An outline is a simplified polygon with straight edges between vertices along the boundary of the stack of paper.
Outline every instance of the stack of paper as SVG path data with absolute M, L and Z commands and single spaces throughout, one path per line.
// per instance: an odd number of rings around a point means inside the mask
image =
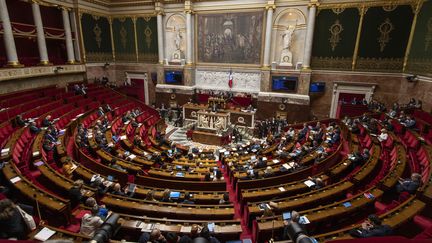
M 34 237 L 36 240 L 42 241 L 46 241 L 57 232 L 46 227 L 45 226 L 42 230 L 37 233 Z
M 313 181 L 309 180 L 305 181 L 304 184 L 305 184 L 309 187 L 311 187 L 315 185 L 315 183 Z
M 15 184 L 16 183 L 22 180 L 21 179 L 19 176 L 17 176 L 15 177 L 10 179 L 11 183 Z
M 6 149 L 2 149 L 1 152 L 1 156 L 4 156 L 8 154 L 10 150 L 10 148 L 4 148 Z

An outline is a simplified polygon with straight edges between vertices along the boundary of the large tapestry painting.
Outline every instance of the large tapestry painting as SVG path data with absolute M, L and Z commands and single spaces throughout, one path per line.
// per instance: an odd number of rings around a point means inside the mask
M 198 62 L 215 63 L 229 63 L 252 64 L 260 64 L 263 24 L 263 12 L 242 12 L 219 14 L 208 14 L 198 15 L 198 19 L 197 23 L 198 29 L 197 47 L 198 51 Z

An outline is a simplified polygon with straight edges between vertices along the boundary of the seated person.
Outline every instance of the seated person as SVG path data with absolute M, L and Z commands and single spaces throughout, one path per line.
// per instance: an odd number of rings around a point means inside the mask
M 162 235 L 161 231 L 157 228 L 154 228 L 150 233 L 144 232 L 140 237 L 138 242 L 141 243 L 149 243 L 147 242 L 156 243 L 167 243 L 167 242 L 166 238 Z
M 85 202 L 85 206 L 92 208 L 96 206 L 100 207 L 99 208 L 97 215 L 98 216 L 103 220 L 107 218 L 108 214 L 108 209 L 105 208 L 105 205 L 102 205 L 98 206 L 97 203 L 96 199 L 92 197 L 89 197 Z
M 151 190 L 147 192 L 145 200 L 148 201 L 157 201 L 154 197 L 154 192 L 155 191 Z
M 191 197 L 191 194 L 189 192 L 185 192 L 184 200 L 180 203 L 187 204 L 195 204 L 194 201 L 192 201 L 190 197 Z
M 15 126 L 24 127 L 26 125 L 26 121 L 22 118 L 22 115 L 17 115 L 15 119 Z
M 163 192 L 163 193 L 162 197 L 161 202 L 172 202 L 170 195 L 171 194 L 171 190 L 167 189 L 166 188 Z
M 103 116 L 105 113 L 102 107 L 99 107 L 97 113 L 98 116 Z
M 401 121 L 401 125 L 402 124 L 406 127 L 412 129 L 410 128 L 415 128 L 416 124 L 416 122 L 411 116 L 407 116 L 406 120 L 402 123 Z
M 17 206 L 8 198 L 0 200 L 0 239 L 15 239 L 22 240 L 27 239 L 27 235 L 30 230 L 26 225 Z
M 310 187 L 312 190 L 316 190 L 320 189 L 325 186 L 324 183 L 321 178 L 317 177 L 315 178 L 309 177 L 307 178 L 315 184 Z
M 73 185 L 69 190 L 69 197 L 71 204 L 72 208 L 76 206 L 82 202 L 84 202 L 85 198 L 84 199 L 85 191 L 83 190 L 83 186 L 84 182 L 81 180 L 77 180 L 75 181 L 74 181 Z
M 399 184 L 396 185 L 396 189 L 398 193 L 405 192 L 407 192 L 411 194 L 415 194 L 417 190 L 421 185 L 422 183 L 422 179 L 420 174 L 416 173 L 412 173 L 411 177 L 412 178 L 403 180 L 404 179 L 399 178 Z
M 44 139 L 48 140 L 53 143 L 54 143 L 58 140 L 57 139 L 54 135 L 53 137 L 53 132 L 52 130 L 48 128 L 45 134 L 44 135 Z
M 264 174 L 263 176 L 264 178 L 271 177 L 274 175 L 273 170 L 271 166 L 267 166 L 265 170 L 264 169 Z
M 223 194 L 223 198 L 221 200 L 220 198 L 219 204 L 230 204 L 229 198 L 229 194 L 230 193 L 226 192 Z
M 131 121 L 131 126 L 135 128 L 136 128 L 140 125 L 136 122 L 135 118 L 132 118 Z
M 36 134 L 40 132 L 42 130 L 36 126 L 36 122 L 31 122 L 30 125 L 29 130 L 30 128 L 30 132 L 33 134 Z
M 392 230 L 390 226 L 386 225 L 383 225 L 381 219 L 377 216 L 373 214 L 369 215 L 367 219 L 362 223 L 361 228 L 357 229 L 354 229 L 350 231 L 350 235 L 354 237 L 360 238 L 377 237 L 383 236 L 387 236 L 392 234 Z
M 54 150 L 54 144 L 47 139 L 46 138 L 43 142 L 43 145 L 42 146 L 45 152 L 49 152 Z
M 92 237 L 97 229 L 101 226 L 104 222 L 100 216 L 98 216 L 99 212 L 99 207 L 96 205 L 94 205 L 91 210 L 91 212 L 89 215 L 88 213 L 83 216 L 81 220 L 81 226 L 80 231 L 79 233 L 87 236 Z
M 302 224 L 299 223 L 300 218 L 300 214 L 296 211 L 291 211 L 291 217 L 289 220 L 285 220 L 283 221 L 284 227 L 282 236 L 282 240 L 290 240 L 290 238 L 288 234 L 288 226 L 292 223 L 296 223 L 300 225 L 303 230 L 305 230 Z
M 48 127 L 54 123 L 51 121 L 51 115 L 47 115 L 42 121 L 41 125 L 43 126 L 41 127 Z
M 121 187 L 121 185 L 119 183 L 115 183 L 113 187 L 111 193 L 112 194 L 116 195 L 123 196 L 131 198 L 134 196 L 134 192 L 130 192 L 129 190 L 129 186 L 127 186 L 122 192 Z
M 224 179 L 223 175 L 222 177 L 222 172 L 220 170 L 216 170 L 215 177 L 214 175 L 213 181 L 223 181 Z
M 389 135 L 388 134 L 386 129 L 381 129 L 381 134 L 376 138 L 381 142 L 385 142 L 388 138 Z
M 140 146 L 142 141 L 141 140 L 140 136 L 139 135 L 135 135 L 133 142 L 133 145 L 137 147 Z

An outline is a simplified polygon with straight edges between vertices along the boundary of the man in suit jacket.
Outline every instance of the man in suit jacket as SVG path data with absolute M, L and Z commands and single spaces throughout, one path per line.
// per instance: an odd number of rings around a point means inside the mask
M 42 126 L 45 127 L 49 127 L 51 124 L 52 126 L 51 115 L 47 115 L 43 120 L 42 122 Z
M 401 193 L 402 192 L 407 192 L 411 194 L 415 194 L 417 190 L 420 186 L 422 181 L 420 180 L 422 179 L 420 174 L 416 173 L 414 173 L 411 175 L 411 179 L 404 180 L 400 179 L 399 180 L 399 184 L 396 186 L 397 192 Z
M 40 128 L 37 127 L 35 122 L 31 122 L 30 126 L 29 128 L 31 133 L 36 134 L 40 132 Z
M 381 219 L 378 219 L 380 218 L 373 214 L 369 215 L 367 219 L 363 222 L 361 228 L 359 229 L 354 229 L 350 231 L 350 235 L 354 237 L 360 238 L 377 237 L 383 236 L 387 236 L 392 234 L 392 230 L 390 226 L 386 225 L 383 225 Z

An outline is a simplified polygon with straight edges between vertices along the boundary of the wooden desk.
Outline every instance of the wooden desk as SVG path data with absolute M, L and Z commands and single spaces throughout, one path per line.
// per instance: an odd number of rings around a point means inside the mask
M 217 135 L 217 134 L 209 132 L 201 131 L 196 131 L 198 130 L 194 131 L 193 130 L 192 139 L 195 143 L 196 142 L 204 144 L 214 145 L 221 146 L 228 144 L 229 142 L 228 136 Z
M 208 205 L 178 204 L 172 203 L 152 202 L 140 200 L 117 196 L 111 196 L 104 196 L 101 201 L 104 204 L 109 208 L 116 212 L 136 214 L 141 213 L 153 217 L 161 217 L 181 219 L 208 220 L 214 220 L 233 219 L 234 215 L 234 209 L 232 205 L 220 205 L 216 206 Z
M 22 180 L 12 184 L 20 193 L 26 197 L 31 200 L 35 200 L 35 196 L 40 205 L 50 210 L 54 214 L 61 214 L 68 222 L 70 217 L 70 204 L 69 200 L 63 199 L 42 189 L 37 187 L 23 176 L 17 172 L 15 165 L 9 163 L 5 165 L 2 171 L 6 179 L 9 181 L 13 178 L 18 177 Z

